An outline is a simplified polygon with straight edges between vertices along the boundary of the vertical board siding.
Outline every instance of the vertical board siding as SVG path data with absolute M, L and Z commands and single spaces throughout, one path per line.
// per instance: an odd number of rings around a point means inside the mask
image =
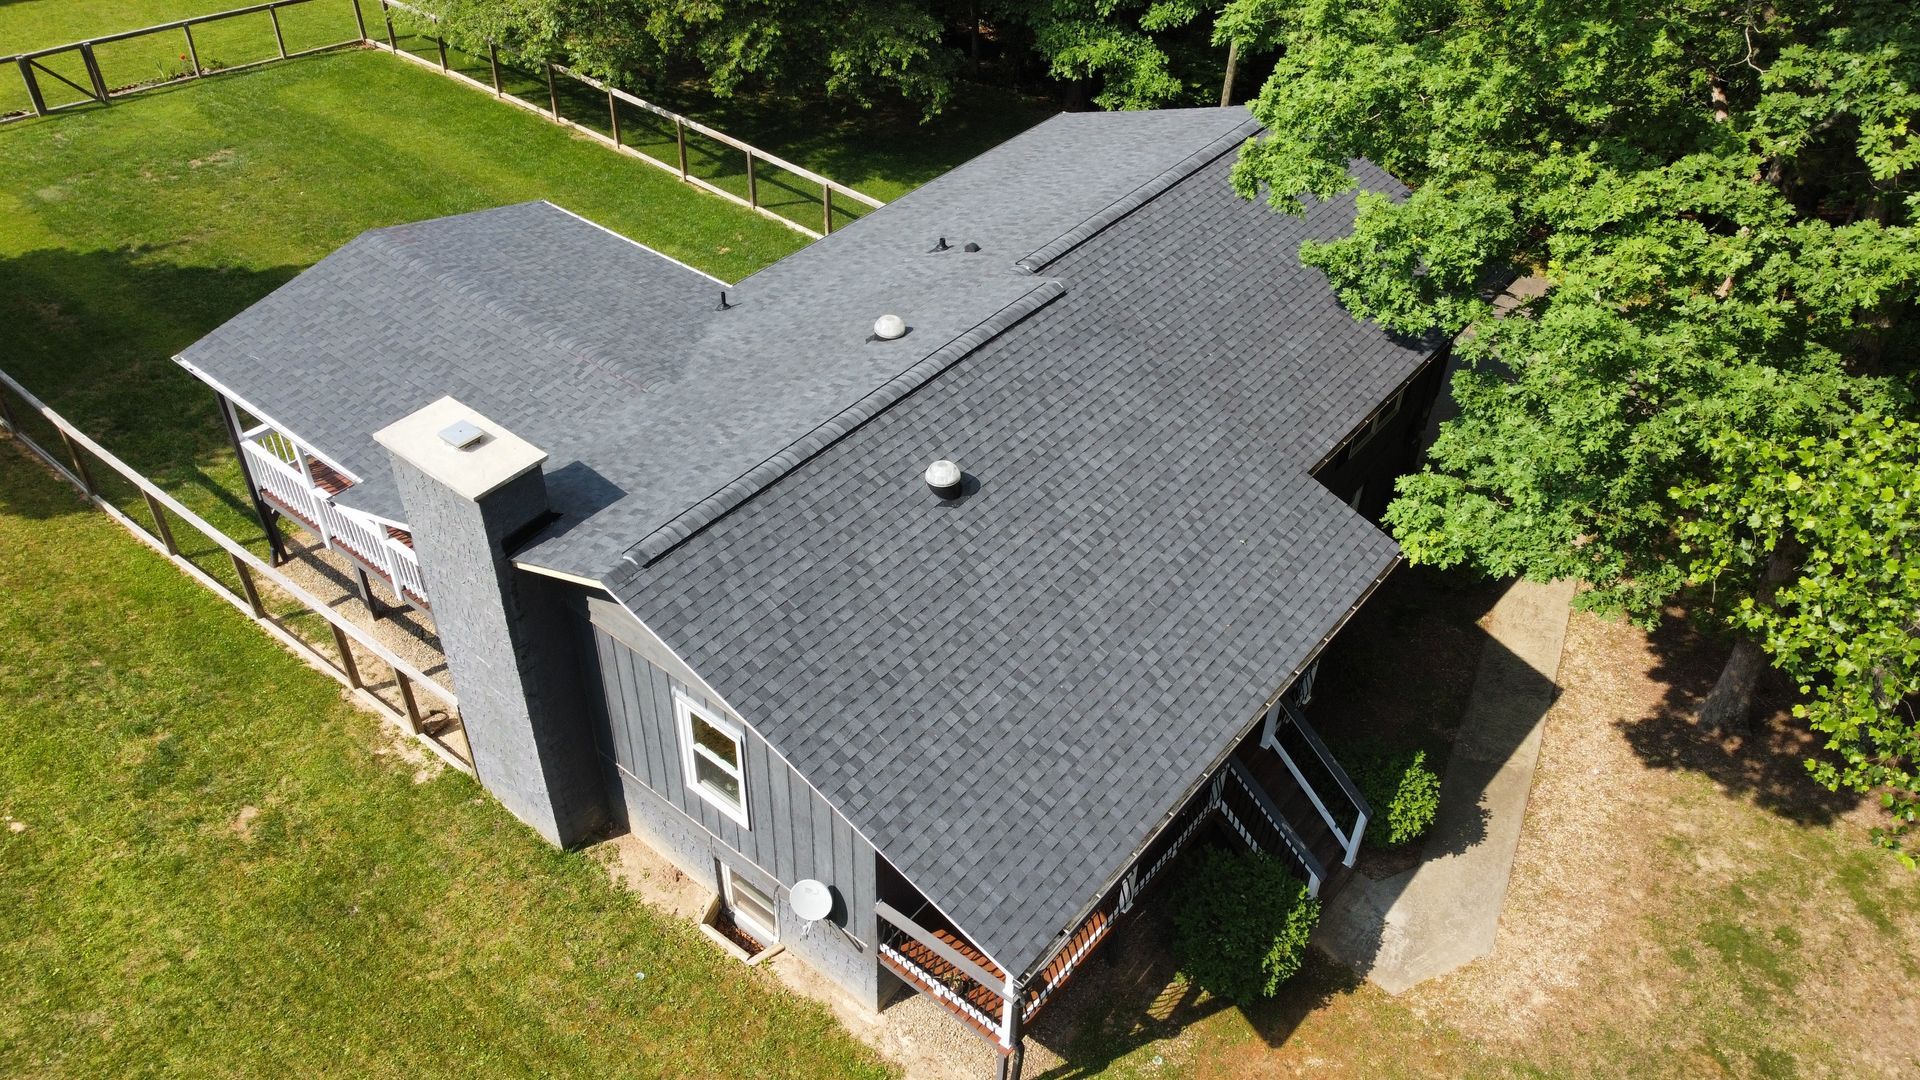
M 672 698 L 676 691 L 724 716 L 734 716 L 702 691 L 679 680 L 597 624 L 593 630 L 609 730 L 598 740 L 626 783 L 639 785 L 695 822 L 716 842 L 712 853 L 755 877 L 755 869 L 776 878 L 784 909 L 785 891 L 802 878 L 814 878 L 832 885 L 839 900 L 833 917 L 867 949 L 872 945 L 875 856 L 872 846 L 801 777 L 773 752 L 751 727 L 745 727 L 743 743 L 749 828 L 743 829 L 686 785 Z

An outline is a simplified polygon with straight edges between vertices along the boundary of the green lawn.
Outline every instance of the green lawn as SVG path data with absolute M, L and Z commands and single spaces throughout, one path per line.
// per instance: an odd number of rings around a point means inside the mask
M 282 1075 L 877 1076 L 885 1071 L 820 1009 L 721 954 L 685 924 L 656 915 L 586 856 L 553 851 L 461 775 L 447 771 L 420 784 L 375 720 L 342 703 L 340 692 L 6 445 L 0 443 L 0 780 L 0 1076 Z

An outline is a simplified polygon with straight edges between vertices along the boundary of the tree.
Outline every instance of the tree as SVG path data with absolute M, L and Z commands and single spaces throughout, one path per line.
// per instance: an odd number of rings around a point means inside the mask
M 1650 622 L 1678 598 L 1712 620 L 1792 576 L 1792 553 L 1775 543 L 1742 549 L 1749 561 L 1711 590 L 1690 591 L 1675 492 L 1715 483 L 1742 490 L 1750 461 L 1714 452 L 1715 440 L 1735 431 L 1778 445 L 1832 436 L 1865 406 L 1894 414 L 1910 408 L 1920 261 L 1915 183 L 1920 147 L 1920 8 L 1881 0 L 1784 0 L 1764 6 L 1714 0 L 1232 0 L 1221 24 L 1280 41 L 1286 51 L 1253 108 L 1270 133 L 1245 148 L 1233 174 L 1239 191 L 1285 210 L 1353 188 L 1348 161 L 1370 158 L 1414 189 L 1403 201 L 1362 191 L 1352 235 L 1303 249 L 1352 311 L 1399 331 L 1459 333 L 1458 418 L 1444 425 L 1423 471 L 1403 479 L 1386 519 L 1413 561 L 1585 583 L 1578 604 Z M 1743 628 L 1701 719 L 1715 730 L 1740 727 L 1763 659 L 1754 631 Z M 1542 287 L 1504 318 L 1492 318 L 1500 285 L 1526 275 Z
M 1687 514 L 1679 529 L 1690 581 L 1710 585 L 1732 584 L 1742 597 L 1730 617 L 1772 656 L 1775 666 L 1798 682 L 1803 701 L 1795 707 L 1835 757 L 1808 761 L 1812 774 L 1829 787 L 1879 793 L 1894 822 L 1877 835 L 1895 848 L 1920 818 L 1920 631 L 1920 423 L 1864 417 L 1827 440 L 1809 438 L 1784 446 L 1735 431 L 1715 440 L 1711 449 L 1726 475 L 1740 478 L 1675 489 L 1674 498 Z M 1796 551 L 1793 576 L 1772 590 L 1743 579 L 1767 551 Z
M 1104 109 L 1144 109 L 1176 104 L 1197 104 L 1205 97 L 1204 86 L 1213 82 L 1211 74 L 1204 82 L 1182 76 L 1176 56 L 1171 33 L 1193 26 L 1211 6 L 1199 0 L 1038 0 L 1003 6 L 1000 17 L 1023 22 L 1032 29 L 1034 49 L 1046 59 L 1052 77 L 1067 81 L 1098 80 L 1100 85 L 1092 101 Z
M 503 0 L 434 0 L 451 36 L 472 46 L 492 42 L 521 55 L 561 59 L 586 73 L 625 84 L 637 75 L 659 77 L 671 62 L 697 65 L 713 92 L 725 97 L 750 84 L 818 90 L 864 104 L 881 95 L 897 95 L 917 104 L 930 115 L 950 100 L 958 57 L 940 43 L 946 25 L 938 7 L 913 0 Z

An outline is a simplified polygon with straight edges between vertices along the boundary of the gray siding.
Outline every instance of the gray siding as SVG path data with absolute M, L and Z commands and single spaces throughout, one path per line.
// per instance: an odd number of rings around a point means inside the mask
M 875 853 L 873 847 L 743 720 L 705 690 L 696 677 L 623 608 L 596 599 L 590 601 L 594 660 L 606 710 L 596 738 L 602 754 L 609 760 L 630 829 L 652 843 L 687 872 L 719 891 L 718 860 L 774 892 L 780 901 L 781 941 L 868 1006 L 877 1008 L 880 984 L 874 950 Z M 688 788 L 672 703 L 675 691 L 742 725 L 749 826 L 743 827 Z M 790 886 L 805 877 L 828 883 L 836 894 L 831 928 L 817 925 L 804 934 L 787 904 Z

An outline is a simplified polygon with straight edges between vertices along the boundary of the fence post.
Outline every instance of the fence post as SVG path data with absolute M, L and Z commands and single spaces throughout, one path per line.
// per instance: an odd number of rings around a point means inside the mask
M 683 122 L 676 117 L 675 124 L 679 172 L 682 181 L 686 180 L 688 176 L 688 161 L 685 128 Z
M 32 61 L 23 57 L 18 60 L 18 65 L 36 116 L 45 116 L 48 112 L 43 95 L 32 69 Z
M 243 594 L 255 619 L 266 621 L 266 613 L 252 575 L 251 568 L 236 554 L 229 552 L 230 559 L 238 575 Z
M 193 77 L 200 77 L 202 72 L 198 57 L 196 44 L 193 36 L 191 23 L 182 25 L 188 51 L 188 56 L 193 69 Z
M 490 42 L 488 48 L 493 87 L 497 98 L 503 94 L 499 63 L 497 45 Z
M 367 35 L 363 12 L 360 5 L 360 0 L 351 0 L 352 8 L 360 40 L 367 41 Z
M 749 149 L 746 153 L 746 176 L 749 195 L 749 203 L 750 207 L 757 209 L 757 178 L 755 164 L 755 155 Z
M 621 145 L 621 138 L 620 123 L 617 108 L 617 100 L 611 87 L 608 91 L 608 98 L 612 136 L 615 146 Z
M 287 53 L 281 28 L 277 13 L 277 8 L 270 5 L 267 9 L 275 36 L 277 49 L 281 59 L 286 59 Z
M 65 446 L 78 478 L 86 495 L 90 497 L 98 497 L 98 492 L 84 457 L 78 446 L 64 428 L 56 425 L 56 430 Z
M 832 208 L 832 189 L 830 185 L 822 183 L 823 201 L 823 234 L 829 234 L 833 231 Z
M 446 42 L 444 37 L 437 36 L 436 39 L 440 63 L 443 72 L 447 71 L 449 67 Z
M 8 396 L 4 391 L 0 391 L 0 426 L 3 426 L 10 435 L 19 436 L 19 426 L 12 409 Z
M 92 46 L 92 42 L 81 42 L 80 52 L 98 101 L 103 104 L 108 103 L 109 97 L 107 87 Z
M 179 555 L 179 549 L 162 505 L 152 493 L 142 490 L 151 515 L 155 521 L 157 533 L 162 540 L 168 555 Z
M 341 667 L 347 678 L 349 687 L 353 689 L 362 689 L 363 683 L 357 668 L 357 664 L 352 653 L 350 641 L 340 625 L 329 623 L 341 660 Z
M 392 14 L 386 0 L 381 0 L 381 8 L 385 23 L 386 35 L 390 50 L 398 52 Z
M 552 61 L 547 61 L 545 66 L 546 70 L 546 79 L 549 92 L 551 114 L 556 121 L 560 119 L 557 96 L 554 67 Z

